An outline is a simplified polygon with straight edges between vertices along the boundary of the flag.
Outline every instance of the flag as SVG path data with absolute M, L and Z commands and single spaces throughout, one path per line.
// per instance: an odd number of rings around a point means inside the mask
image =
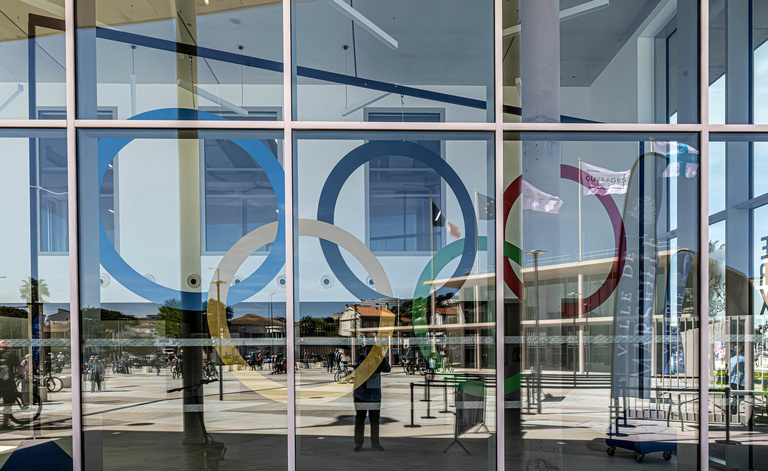
M 523 209 L 554 214 L 558 214 L 563 202 L 559 197 L 547 194 L 541 191 L 523 179 L 522 185 L 523 197 Z
M 457 226 L 451 222 L 447 220 L 447 225 L 449 230 L 449 234 L 453 236 L 457 239 L 461 239 L 461 234 L 459 231 Z
M 447 219 L 439 207 L 431 200 L 431 209 L 432 227 L 440 227 L 447 226 L 449 234 L 453 236 L 458 239 L 462 238 L 458 226 L 447 220 Z
M 483 194 L 478 192 L 477 194 L 478 214 L 479 220 L 491 220 L 495 219 L 495 200 L 489 196 Z
M 652 141 L 653 152 L 665 155 L 671 158 L 671 161 L 663 173 L 663 177 L 677 177 L 681 175 L 681 164 L 685 164 L 684 169 L 682 172 L 686 178 L 693 178 L 697 175 L 699 166 L 698 159 L 698 150 L 685 144 L 674 142 Z
M 446 219 L 439 207 L 431 200 L 431 210 L 432 226 L 436 227 L 440 227 L 445 226 Z
M 671 162 L 664 171 L 663 176 L 666 177 L 676 177 L 680 176 L 681 172 L 681 164 L 684 162 Z M 685 169 L 683 173 L 686 178 L 692 178 L 696 176 L 698 172 L 699 164 L 695 163 L 685 163 Z
M 591 194 L 599 195 L 614 194 L 626 194 L 631 171 L 630 170 L 617 172 L 582 162 L 582 168 L 587 174 L 584 178 L 583 195 L 587 196 Z
M 653 152 L 655 152 L 664 155 L 680 155 L 684 154 L 693 155 L 697 155 L 700 153 L 696 149 L 687 145 L 676 142 L 671 142 L 657 141 L 653 140 Z

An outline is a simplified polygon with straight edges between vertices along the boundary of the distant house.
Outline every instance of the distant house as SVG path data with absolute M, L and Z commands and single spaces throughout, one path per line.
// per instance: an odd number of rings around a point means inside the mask
M 443 307 L 436 307 L 437 315 L 435 319 L 435 325 L 451 324 L 455 324 L 458 322 L 459 306 L 455 304 Z
M 271 319 L 252 313 L 250 313 L 243 316 L 233 319 L 229 322 L 230 328 L 230 334 L 232 338 L 285 338 L 286 326 L 285 318 L 275 318 Z
M 345 337 L 355 336 L 358 329 L 378 328 L 383 318 L 390 318 L 390 324 L 394 325 L 396 315 L 383 306 L 378 307 L 358 305 L 347 305 L 345 311 L 338 317 L 339 321 L 339 335 Z

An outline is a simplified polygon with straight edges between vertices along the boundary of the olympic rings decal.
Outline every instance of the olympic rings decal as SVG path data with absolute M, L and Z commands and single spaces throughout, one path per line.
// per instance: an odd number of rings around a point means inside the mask
M 225 309 L 219 307 L 227 305 L 229 287 L 237 270 L 254 251 L 274 240 L 278 231 L 277 223 L 271 223 L 253 230 L 234 244 L 221 260 L 217 268 L 221 281 L 218 294 L 212 283 L 207 299 L 214 299 L 218 295 L 220 304 L 214 309 L 209 301 L 207 318 L 210 332 L 221 332 L 222 338 L 231 338 L 226 319 Z M 352 234 L 338 227 L 319 221 L 304 219 L 298 219 L 298 235 L 317 237 L 343 247 L 359 261 L 368 272 L 377 287 L 388 297 L 393 296 L 390 283 L 382 266 L 370 249 Z M 232 371 L 243 384 L 267 398 L 279 402 L 286 402 L 285 385 L 269 379 L 259 371 Z M 317 403 L 331 401 L 342 397 L 349 393 L 349 386 L 331 383 L 299 389 L 301 394 L 306 394 L 307 398 L 300 399 L 304 403 Z M 356 388 L 363 384 L 376 370 L 388 349 L 388 345 L 374 345 L 362 363 L 354 371 L 354 381 L 351 387 Z M 235 358 L 234 363 L 245 364 L 244 360 L 235 346 L 219 346 L 215 346 L 221 358 Z M 393 335 L 394 317 L 382 317 L 377 335 L 377 339 L 385 339 Z
M 610 219 L 613 228 L 615 239 L 615 259 L 604 283 L 591 295 L 582 301 L 593 310 L 606 301 L 616 288 L 618 284 L 619 276 L 625 264 L 626 235 L 622 216 L 612 197 L 606 194 L 597 194 L 605 188 L 598 182 L 592 182 L 594 187 L 591 191 L 599 199 Z M 505 214 L 503 223 L 506 230 L 510 210 L 522 192 L 522 174 L 505 190 L 504 195 Z M 522 299 L 523 286 L 522 282 L 512 268 L 509 262 L 509 257 L 505 257 L 504 278 L 506 283 L 518 298 Z M 588 177 L 588 173 L 573 166 L 561 164 L 561 177 L 578 183 L 587 188 L 591 188 L 584 183 Z M 578 301 L 566 301 L 561 304 L 561 317 L 574 317 L 578 312 Z
M 330 173 L 319 198 L 317 220 L 333 225 L 335 207 L 343 185 L 356 169 L 378 157 L 396 155 L 408 157 L 427 165 L 437 172 L 454 192 L 463 216 L 466 240 L 477 241 L 477 233 L 475 208 L 467 190 L 461 179 L 452 167 L 439 156 L 421 145 L 405 141 L 371 141 L 352 150 L 340 160 Z M 321 239 L 321 249 L 331 269 L 347 290 L 359 299 L 381 298 L 382 294 L 365 285 L 351 270 L 344 260 L 337 245 Z M 476 255 L 475 244 L 471 243 L 465 246 L 453 277 L 463 276 L 472 269 Z
M 278 207 L 278 228 L 274 244 L 266 258 L 256 271 L 233 288 L 231 302 L 235 304 L 241 302 L 260 291 L 279 273 L 285 262 L 284 209 L 285 194 L 284 181 L 284 172 L 277 159 L 261 141 L 253 139 L 234 139 L 230 140 L 247 152 L 264 171 L 275 193 Z M 99 224 L 100 263 L 111 275 L 132 292 L 154 303 L 163 304 L 167 299 L 177 298 L 181 299 L 181 310 L 200 310 L 206 293 L 177 290 L 163 286 L 142 276 L 125 261 L 116 250 L 106 233 L 103 222 L 100 217 Z M 136 120 L 194 120 L 198 119 L 225 120 L 225 118 L 199 110 L 167 108 L 144 112 L 129 119 Z M 98 188 L 100 193 L 103 179 L 110 164 L 121 150 L 134 138 L 107 138 L 98 140 Z

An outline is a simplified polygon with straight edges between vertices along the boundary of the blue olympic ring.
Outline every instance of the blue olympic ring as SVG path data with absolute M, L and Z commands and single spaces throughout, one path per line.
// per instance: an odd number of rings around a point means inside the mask
M 317 220 L 334 225 L 335 207 L 343 185 L 355 170 L 366 163 L 380 156 L 396 155 L 408 157 L 427 165 L 436 171 L 446 182 L 455 194 L 462 212 L 466 234 L 465 239 L 474 243 L 466 244 L 457 268 L 452 277 L 463 277 L 471 270 L 474 263 L 477 232 L 475 221 L 475 212 L 472 200 L 461 179 L 451 166 L 435 153 L 417 144 L 405 141 L 372 141 L 355 148 L 343 157 L 330 173 L 319 197 Z M 355 296 L 360 299 L 387 297 L 372 289 L 356 277 L 344 260 L 337 245 L 321 239 L 321 248 L 328 264 L 341 283 Z
M 278 207 L 278 229 L 275 241 L 267 257 L 257 270 L 241 282 L 231 287 L 229 291 L 229 303 L 235 304 L 243 301 L 263 289 L 281 270 L 285 262 L 284 208 L 285 202 L 284 171 L 276 158 L 261 141 L 250 139 L 232 139 L 231 141 L 246 151 L 265 172 L 275 193 Z M 100 264 L 125 287 L 141 297 L 158 304 L 163 304 L 167 299 L 177 298 L 181 299 L 181 310 L 202 310 L 202 304 L 207 296 L 207 291 L 203 293 L 172 289 L 158 284 L 146 278 L 134 270 L 117 252 L 108 237 L 100 216 Z M 227 120 L 224 118 L 204 111 L 168 108 L 149 111 L 135 116 L 129 119 L 166 120 Z M 133 138 L 110 138 L 98 140 L 98 187 L 100 193 L 103 179 L 109 166 L 120 150 L 133 140 Z

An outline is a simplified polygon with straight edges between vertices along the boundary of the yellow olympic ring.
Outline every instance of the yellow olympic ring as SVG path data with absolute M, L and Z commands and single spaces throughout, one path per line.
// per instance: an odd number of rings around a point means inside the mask
M 273 222 L 253 230 L 233 245 L 220 262 L 216 270 L 217 278 L 212 284 L 208 294 L 207 315 L 210 334 L 221 332 L 222 338 L 231 338 L 226 321 L 225 308 L 229 286 L 239 268 L 255 250 L 275 240 L 279 223 Z M 392 289 L 383 267 L 367 246 L 347 231 L 327 223 L 308 219 L 298 219 L 298 235 L 321 238 L 337 244 L 355 257 L 369 273 L 378 291 L 387 296 L 392 296 Z M 343 384 L 326 384 L 316 387 L 298 389 L 299 393 L 307 396 L 299 399 L 304 403 L 325 403 L 341 398 L 350 392 L 350 383 L 353 389 L 359 387 L 375 372 L 388 350 L 388 345 L 374 345 L 365 359 L 354 371 L 354 381 Z M 287 391 L 286 386 L 265 376 L 257 371 L 243 370 L 231 372 L 242 384 L 266 398 L 281 403 L 287 403 Z M 226 364 L 242 365 L 246 363 L 235 346 L 220 345 L 215 348 Z M 394 318 L 382 317 L 376 339 L 385 339 L 392 337 Z M 219 302 L 213 302 L 217 294 L 217 284 L 219 280 Z

